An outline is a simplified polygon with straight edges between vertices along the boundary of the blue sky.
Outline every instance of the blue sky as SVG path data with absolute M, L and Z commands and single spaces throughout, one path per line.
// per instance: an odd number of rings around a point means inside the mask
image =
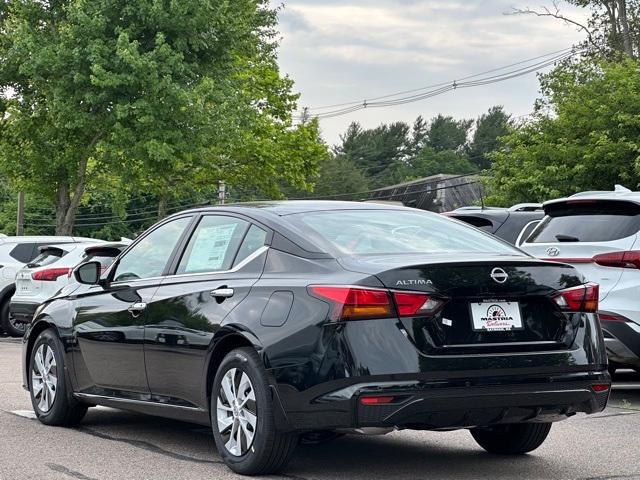
M 557 20 L 518 15 L 504 15 L 514 8 L 552 6 L 551 0 L 539 0 L 533 4 L 518 0 L 471 0 L 465 1 L 405 0 L 288 0 L 279 16 L 281 39 L 279 63 L 283 72 L 290 75 L 296 83 L 296 89 L 302 94 L 300 105 L 311 107 L 369 98 L 449 80 L 484 71 L 571 46 L 583 38 L 583 34 Z M 507 110 L 516 116 L 530 114 L 534 100 L 539 96 L 537 77 L 532 74 L 503 83 L 458 91 L 413 104 L 382 109 L 361 111 L 345 116 L 321 121 L 323 135 L 330 144 L 335 143 L 351 121 L 358 121 L 367 127 L 397 120 L 412 122 L 419 114 L 429 118 L 439 113 L 473 119 L 495 104 L 504 105 Z M 585 19 L 585 12 L 561 3 L 562 12 L 574 18 Z

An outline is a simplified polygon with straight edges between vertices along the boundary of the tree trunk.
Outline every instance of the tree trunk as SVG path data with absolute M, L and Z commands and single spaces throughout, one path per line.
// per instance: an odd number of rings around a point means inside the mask
M 627 14 L 626 0 L 618 0 L 618 14 L 620 25 L 620 33 L 622 37 L 622 41 L 625 53 L 632 58 L 634 58 L 634 53 L 630 35 L 630 32 Z
M 159 197 L 158 208 L 158 220 L 160 220 L 167 216 L 167 196 L 165 193 L 161 193 Z
M 61 179 L 57 189 L 56 210 L 56 220 L 55 235 L 63 235 L 67 236 L 72 234 L 73 224 L 70 224 L 66 221 L 70 205 L 71 204 L 66 169 L 61 169 L 60 173 Z
M 102 135 L 100 132 L 92 138 L 87 147 L 85 155 L 79 160 L 77 168 L 77 182 L 72 193 L 70 185 L 69 172 L 64 166 L 59 171 L 59 180 L 56 203 L 56 235 L 63 235 L 68 236 L 72 234 L 75 223 L 76 213 L 85 192 L 88 161 L 93 150 Z

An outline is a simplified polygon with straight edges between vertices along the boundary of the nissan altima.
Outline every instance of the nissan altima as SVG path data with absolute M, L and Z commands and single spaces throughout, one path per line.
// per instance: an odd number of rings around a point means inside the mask
M 580 413 L 596 413 L 605 409 L 611 384 L 598 316 L 598 285 L 587 283 L 572 266 L 535 259 L 496 238 L 457 221 L 424 211 L 389 205 L 310 201 L 230 205 L 185 211 L 161 221 L 138 238 L 103 274 L 97 261 L 76 267 L 74 282 L 38 308 L 24 338 L 23 372 L 37 418 L 46 425 L 73 426 L 80 422 L 90 406 L 101 405 L 210 425 L 220 457 L 235 472 L 252 475 L 272 473 L 284 468 L 298 442 L 330 438 L 345 433 L 378 434 L 405 429 L 446 431 L 467 428 L 481 448 L 498 455 L 526 454 L 544 443 L 553 423 Z

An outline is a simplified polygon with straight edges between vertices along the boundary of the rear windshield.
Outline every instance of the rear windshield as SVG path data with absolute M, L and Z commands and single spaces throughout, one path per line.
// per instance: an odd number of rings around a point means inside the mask
M 345 254 L 356 254 L 431 253 L 457 253 L 466 252 L 517 255 L 522 255 L 521 252 L 498 240 L 473 228 L 432 213 L 394 210 L 345 210 L 341 211 L 310 212 L 292 215 L 287 218 L 295 224 L 315 242 L 329 251 Z
M 568 243 L 587 242 L 603 242 L 612 241 L 628 237 L 637 233 L 640 228 L 640 206 L 630 202 L 611 201 L 607 202 L 588 202 L 580 203 L 564 204 L 547 208 L 547 215 L 525 243 L 551 243 L 564 242 Z
M 69 252 L 60 249 L 45 250 L 27 265 L 29 268 L 33 268 L 46 266 L 54 263 Z

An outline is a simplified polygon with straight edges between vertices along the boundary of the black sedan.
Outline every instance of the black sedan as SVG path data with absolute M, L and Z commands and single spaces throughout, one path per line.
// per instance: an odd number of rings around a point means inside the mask
M 152 227 L 127 249 L 102 276 L 98 262 L 83 264 L 74 273 L 80 284 L 72 284 L 39 308 L 24 338 L 24 386 L 29 389 L 35 413 L 43 424 L 71 426 L 79 423 L 90 406 L 102 405 L 211 425 L 219 454 L 231 469 L 242 474 L 269 474 L 284 467 L 300 439 L 325 439 L 341 433 L 385 433 L 394 429 L 469 430 L 479 445 L 494 454 L 524 454 L 542 445 L 553 423 L 579 413 L 601 412 L 607 403 L 610 387 L 607 360 L 597 316 L 598 285 L 587 284 L 572 266 L 537 260 L 486 233 L 435 214 L 402 207 L 343 202 L 277 202 L 203 208 L 175 214 Z

